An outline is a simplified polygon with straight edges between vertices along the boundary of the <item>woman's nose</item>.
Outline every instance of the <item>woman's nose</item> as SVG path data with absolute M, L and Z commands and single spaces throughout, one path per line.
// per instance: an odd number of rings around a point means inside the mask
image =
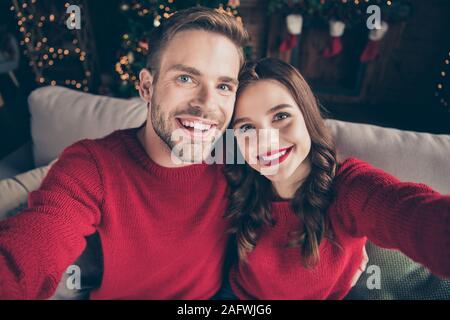
M 280 149 L 279 130 L 274 128 L 266 127 L 267 128 L 262 128 L 258 130 L 258 155 L 264 154 L 271 151 L 275 151 Z

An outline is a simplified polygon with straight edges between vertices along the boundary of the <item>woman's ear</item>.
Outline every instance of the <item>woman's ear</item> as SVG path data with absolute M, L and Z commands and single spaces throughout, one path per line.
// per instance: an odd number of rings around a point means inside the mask
M 142 69 L 139 74 L 139 81 L 140 79 L 139 88 L 139 93 L 142 99 L 148 103 L 151 103 L 151 101 L 153 93 L 153 77 L 149 70 L 145 69 Z

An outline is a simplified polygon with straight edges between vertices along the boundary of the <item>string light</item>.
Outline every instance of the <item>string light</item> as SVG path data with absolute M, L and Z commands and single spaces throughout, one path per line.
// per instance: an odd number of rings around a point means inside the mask
M 139 84 L 137 74 L 142 66 L 145 62 L 146 56 L 151 48 L 151 43 L 148 42 L 148 35 L 151 30 L 149 32 L 137 35 L 133 32 L 125 32 L 121 35 L 122 41 L 122 47 L 124 50 L 113 67 L 122 86 L 120 90 L 126 90 L 128 94 Z M 141 17 L 146 17 L 151 16 L 153 20 L 151 20 L 154 28 L 160 27 L 164 20 L 170 18 L 177 10 L 177 1 L 172 0 L 162 1 L 132 1 L 132 3 L 123 0 L 119 7 L 124 14 L 129 15 L 132 19 L 136 19 L 136 16 Z M 230 5 L 219 4 L 216 10 L 235 17 L 238 21 L 242 22 L 238 14 L 239 1 L 222 1 Z
M 447 79 L 448 72 L 448 68 L 450 61 L 449 62 L 450 57 L 450 53 L 449 51 L 447 56 L 444 60 L 443 66 L 439 74 L 439 78 L 438 82 L 436 86 L 437 87 L 437 91 L 435 93 L 436 98 L 437 98 L 439 103 L 450 113 L 450 109 L 448 103 L 448 77 Z
M 57 85 L 58 81 L 54 79 L 49 79 L 46 71 L 54 67 L 55 63 L 55 59 L 63 60 L 64 57 L 70 58 L 75 55 L 83 64 L 83 68 L 87 68 L 88 64 L 85 64 L 86 58 L 86 52 L 77 47 L 77 49 L 67 48 L 57 48 L 49 45 L 49 39 L 45 34 L 49 23 L 56 23 L 60 21 L 65 24 L 65 19 L 58 19 L 58 14 L 66 15 L 66 10 L 62 10 L 61 13 L 42 13 L 36 0 L 27 1 L 13 0 L 9 10 L 14 12 L 17 19 L 17 23 L 18 29 L 22 36 L 20 44 L 23 48 L 23 52 L 30 60 L 28 64 L 33 70 L 36 75 L 36 82 L 39 84 L 49 84 L 53 86 Z M 89 90 L 89 79 L 91 74 L 89 70 L 85 70 L 84 77 L 80 80 L 72 79 L 60 82 L 60 84 L 70 85 L 77 89 Z M 75 38 L 70 42 L 75 46 L 79 43 L 79 39 Z M 65 3 L 65 8 L 69 7 L 70 3 Z

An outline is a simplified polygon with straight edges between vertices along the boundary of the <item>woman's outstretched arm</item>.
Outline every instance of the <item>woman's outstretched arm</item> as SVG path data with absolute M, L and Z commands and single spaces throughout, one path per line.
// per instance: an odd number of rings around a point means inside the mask
M 335 204 L 339 213 L 339 218 L 336 223 L 340 223 L 353 236 L 365 236 L 377 245 L 385 248 L 398 249 L 414 260 L 426 266 L 435 274 L 450 279 L 450 195 L 442 195 L 424 184 L 407 182 L 402 182 L 393 176 L 362 161 L 355 158 L 349 158 L 342 164 L 337 173 L 334 186 L 336 191 L 337 200 Z

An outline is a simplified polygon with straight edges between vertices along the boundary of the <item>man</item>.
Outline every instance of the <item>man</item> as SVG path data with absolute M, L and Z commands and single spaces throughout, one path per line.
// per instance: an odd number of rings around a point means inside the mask
M 192 8 L 177 13 L 167 20 L 160 35 L 152 41 L 148 69 L 140 73 L 140 95 L 149 105 L 148 120 L 139 128 L 117 131 L 101 139 L 80 141 L 66 149 L 52 168 L 39 190 L 30 194 L 29 208 L 19 215 L 0 223 L 0 298 L 48 298 L 53 294 L 64 270 L 77 259 L 86 247 L 86 237 L 98 232 L 103 259 L 103 274 L 100 287 L 91 293 L 92 299 L 209 299 L 220 289 L 227 241 L 227 222 L 222 218 L 226 205 L 226 183 L 219 165 L 208 165 L 197 160 L 208 155 L 214 142 L 225 130 L 233 113 L 239 71 L 244 61 L 242 46 L 247 40 L 247 34 L 238 22 L 226 14 L 203 8 Z

